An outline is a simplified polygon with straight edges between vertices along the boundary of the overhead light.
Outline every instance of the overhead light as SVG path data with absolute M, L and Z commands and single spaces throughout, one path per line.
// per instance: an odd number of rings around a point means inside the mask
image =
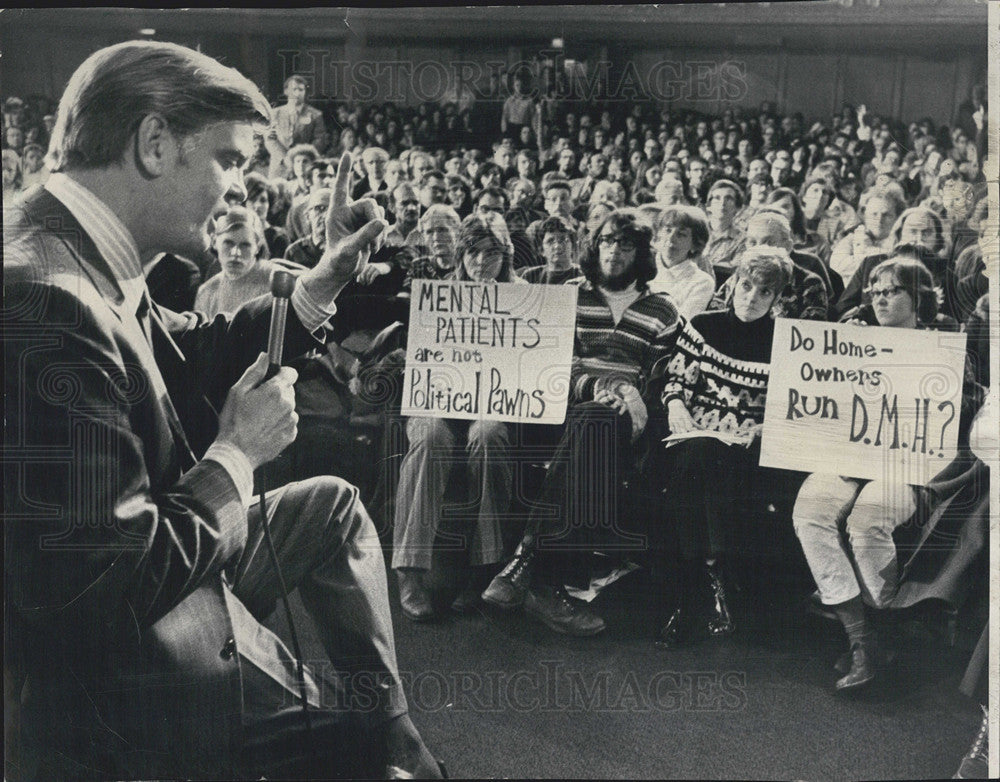
M 562 37 L 552 38 L 552 42 L 551 44 L 552 48 L 556 49 L 560 49 L 564 48 L 564 41 Z
M 149 37 L 156 35 L 156 30 L 153 28 L 143 28 L 138 31 L 139 35 Z

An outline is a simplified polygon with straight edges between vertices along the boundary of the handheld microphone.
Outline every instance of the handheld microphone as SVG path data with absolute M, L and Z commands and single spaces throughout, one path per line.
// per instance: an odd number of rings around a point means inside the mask
M 275 376 L 281 367 L 287 315 L 290 297 L 294 287 L 296 279 L 292 273 L 279 269 L 272 271 L 270 283 L 270 291 L 274 298 L 271 317 L 267 351 L 269 361 L 265 380 Z

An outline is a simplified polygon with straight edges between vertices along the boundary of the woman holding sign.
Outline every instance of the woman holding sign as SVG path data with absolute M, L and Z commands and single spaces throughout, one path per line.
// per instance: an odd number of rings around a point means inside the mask
M 836 613 L 848 636 L 851 650 L 838 661 L 837 670 L 843 675 L 836 683 L 836 690 L 849 690 L 864 686 L 874 679 L 880 654 L 875 633 L 865 607 L 884 608 L 897 590 L 897 555 L 892 531 L 912 516 L 917 506 L 917 487 L 890 480 L 869 481 L 814 472 L 800 488 L 793 512 L 794 527 L 816 582 L 821 601 Z M 919 261 L 893 256 L 873 269 L 867 282 L 878 326 L 898 328 L 922 328 L 934 321 L 938 305 L 931 274 Z
M 403 614 L 414 622 L 432 619 L 435 612 L 423 577 L 431 570 L 441 522 L 447 488 L 456 468 L 463 470 L 469 505 L 475 508 L 470 529 L 449 531 L 450 547 L 465 545 L 470 567 L 494 564 L 504 559 L 502 521 L 508 511 L 512 494 L 512 463 L 508 454 L 511 440 L 509 426 L 504 422 L 422 417 L 410 417 L 405 428 L 410 445 L 401 466 L 396 502 L 392 567 L 397 570 Z M 447 279 L 481 282 L 524 282 L 513 273 L 512 263 L 514 248 L 502 216 L 489 212 L 470 216 L 462 222 L 455 253 L 458 263 Z M 479 588 L 465 590 L 453 607 L 457 610 L 467 610 L 478 597 Z
M 662 396 L 670 433 L 664 440 L 667 450 L 657 452 L 647 467 L 650 485 L 661 486 L 675 514 L 682 563 L 678 569 L 679 605 L 660 632 L 658 644 L 668 648 L 679 646 L 700 630 L 719 637 L 735 630 L 727 603 L 722 562 L 727 552 L 729 529 L 759 473 L 759 433 L 763 422 L 774 326 L 771 308 L 792 277 L 792 261 L 785 249 L 761 245 L 744 251 L 738 258 L 733 298 L 727 310 L 701 313 L 686 323 L 675 352 L 666 367 L 666 381 Z M 655 548 L 662 553 L 669 547 L 662 540 Z M 654 524 L 651 532 L 665 527 Z

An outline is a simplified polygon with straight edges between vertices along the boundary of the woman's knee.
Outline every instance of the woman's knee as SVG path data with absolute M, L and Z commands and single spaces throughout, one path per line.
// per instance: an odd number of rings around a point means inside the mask
M 505 449 L 510 446 L 510 434 L 508 426 L 504 422 L 492 421 L 475 421 L 470 426 L 468 434 L 468 447 L 469 451 Z
M 454 447 L 456 440 L 454 433 L 444 419 L 430 418 L 414 418 L 408 419 L 406 431 L 411 450 L 422 448 L 445 449 Z

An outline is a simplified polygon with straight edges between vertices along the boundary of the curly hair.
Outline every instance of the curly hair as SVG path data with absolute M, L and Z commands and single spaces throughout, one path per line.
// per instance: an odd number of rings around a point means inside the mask
M 637 284 L 641 288 L 656 277 L 657 271 L 655 260 L 651 245 L 652 239 L 652 230 L 646 222 L 642 220 L 635 209 L 628 208 L 615 210 L 605 217 L 591 236 L 587 253 L 580 265 L 585 276 L 591 284 L 597 285 L 601 277 L 599 261 L 600 253 L 600 244 L 599 239 L 605 227 L 609 226 L 635 243 L 635 271 Z

